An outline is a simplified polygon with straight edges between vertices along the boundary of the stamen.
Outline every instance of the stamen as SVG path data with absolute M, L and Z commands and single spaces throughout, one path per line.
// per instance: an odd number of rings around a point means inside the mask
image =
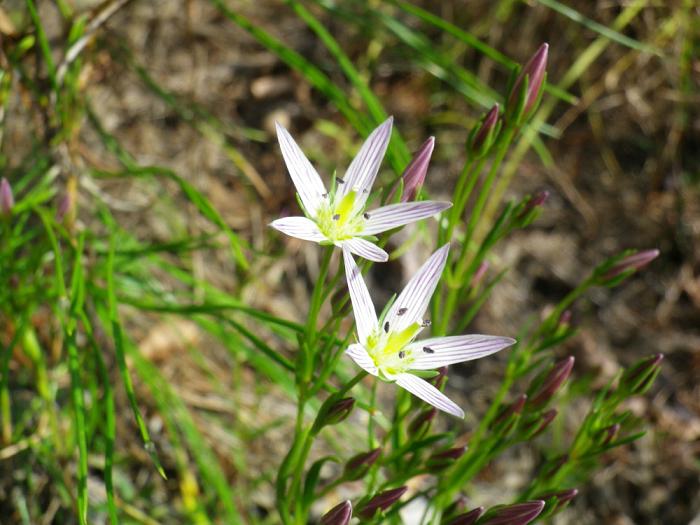
M 330 193 L 325 192 L 327 193 L 323 193 L 322 196 L 323 199 L 328 198 L 329 194 Z
M 333 215 L 332 219 L 336 221 L 338 221 L 340 218 L 340 214 L 336 214 L 334 215 Z
M 422 323 L 422 327 L 429 327 L 431 325 L 431 321 L 429 320 L 423 320 Z
M 400 352 L 399 350 L 398 357 L 401 359 L 405 358 L 405 351 L 401 350 Z
M 424 347 L 423 348 L 423 352 L 424 352 L 428 354 L 434 354 L 434 350 L 431 348 L 427 346 L 426 346 Z
M 335 179 L 337 180 L 336 181 L 340 184 L 344 184 L 345 182 L 345 180 L 339 177 Z
M 407 312 L 408 308 L 402 307 L 403 308 L 399 308 L 398 312 L 397 310 L 397 315 L 400 316 L 404 315 Z
M 370 218 L 370 214 L 365 212 L 364 214 L 363 212 L 363 216 L 365 219 L 369 219 Z
M 388 333 L 389 331 L 390 325 L 388 321 L 384 323 L 384 329 L 385 333 Z

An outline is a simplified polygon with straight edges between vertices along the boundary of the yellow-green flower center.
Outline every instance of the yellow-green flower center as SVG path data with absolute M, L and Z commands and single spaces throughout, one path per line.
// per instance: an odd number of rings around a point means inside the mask
M 357 192 L 351 191 L 336 203 L 335 195 L 330 196 L 318 210 L 315 220 L 320 230 L 328 240 L 335 242 L 349 239 L 358 236 L 363 230 L 365 219 L 362 214 L 362 210 L 357 204 Z
M 382 327 L 378 327 L 365 341 L 365 348 L 379 370 L 384 376 L 389 378 L 408 371 L 415 359 L 411 352 L 406 348 L 422 330 L 423 324 L 415 322 L 401 331 L 393 331 L 387 322 Z

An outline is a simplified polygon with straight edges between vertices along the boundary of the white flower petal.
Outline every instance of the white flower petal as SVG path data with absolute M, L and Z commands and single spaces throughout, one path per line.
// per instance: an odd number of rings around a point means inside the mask
M 422 379 L 409 373 L 405 373 L 398 376 L 396 383 L 400 386 L 431 405 L 438 409 L 460 418 L 464 418 L 464 414 L 463 410 L 433 385 Z
M 415 360 L 410 367 L 417 370 L 429 370 L 457 363 L 481 358 L 497 352 L 515 343 L 513 338 L 483 335 L 463 335 L 461 336 L 454 336 L 433 338 L 415 342 L 409 347 Z M 428 351 L 424 351 L 427 347 Z
M 434 215 L 452 206 L 451 202 L 425 201 L 418 202 L 400 203 L 381 207 L 370 212 L 363 231 L 363 235 L 371 235 L 379 233 L 423 219 Z
M 325 236 L 321 233 L 316 224 L 311 220 L 305 217 L 297 216 L 292 216 L 278 219 L 269 224 L 270 226 L 288 235 L 305 240 L 319 242 L 325 239 Z
M 426 310 L 432 295 L 442 274 L 446 261 L 449 248 L 449 243 L 435 252 L 417 272 L 411 279 L 393 304 L 386 317 L 386 321 L 390 324 L 393 331 L 400 331 L 421 319 Z
M 323 200 L 323 195 L 326 194 L 326 189 L 319 175 L 286 129 L 278 123 L 276 123 L 277 136 L 284 160 L 296 189 L 306 210 L 311 216 L 315 216 L 319 206 Z
M 382 249 L 367 240 L 360 238 L 352 238 L 341 242 L 341 246 L 354 254 L 369 260 L 377 262 L 386 262 L 388 259 L 388 254 Z
M 337 191 L 340 198 L 353 190 L 358 190 L 357 202 L 358 206 L 364 205 L 366 201 L 377 174 L 388 145 L 392 129 L 393 117 L 390 117 L 372 132 L 366 140 L 350 165 L 343 178 L 344 183 L 339 186 Z
M 378 377 L 378 370 L 374 362 L 365 349 L 361 344 L 352 344 L 346 349 L 345 353 L 353 359 L 357 365 L 358 365 L 370 374 Z
M 377 326 L 378 322 L 375 310 L 369 293 L 361 272 L 350 253 L 347 249 L 342 249 L 343 253 L 346 277 L 356 323 L 360 343 L 365 343 L 367 338 Z

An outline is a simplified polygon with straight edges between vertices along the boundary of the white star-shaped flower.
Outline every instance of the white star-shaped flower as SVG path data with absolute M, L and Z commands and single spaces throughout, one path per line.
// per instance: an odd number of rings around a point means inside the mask
M 416 336 L 430 323 L 423 317 L 444 268 L 448 253 L 449 245 L 445 245 L 434 253 L 412 278 L 391 306 L 383 319 L 378 319 L 369 293 L 361 273 L 348 250 L 343 250 L 347 281 L 356 323 L 358 342 L 349 346 L 346 353 L 365 371 L 384 380 L 395 383 L 436 408 L 458 417 L 464 418 L 464 411 L 433 385 L 416 374 L 448 365 L 480 358 L 494 353 L 515 343 L 513 338 L 483 335 L 470 335 L 439 337 L 415 341 Z
M 389 142 L 393 119 L 389 118 L 371 133 L 350 165 L 343 177 L 336 177 L 334 187 L 328 191 L 317 172 L 285 128 L 276 123 L 278 139 L 285 162 L 297 191 L 306 216 L 285 217 L 272 222 L 271 226 L 288 235 L 306 240 L 338 246 L 366 259 L 384 263 L 388 258 L 388 254 L 366 238 L 388 230 L 432 216 L 450 207 L 452 203 L 430 201 L 410 202 L 387 205 L 367 212 L 365 206 Z

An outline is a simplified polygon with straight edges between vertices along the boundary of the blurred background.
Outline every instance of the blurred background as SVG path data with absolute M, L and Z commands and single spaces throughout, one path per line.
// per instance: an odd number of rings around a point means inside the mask
M 64 203 L 73 227 L 92 231 L 97 253 L 111 231 L 126 231 L 141 243 L 191 243 L 199 248 L 182 256 L 176 247 L 163 249 L 162 260 L 142 282 L 126 279 L 118 283 L 134 302 L 153 293 L 201 299 L 214 292 L 200 283 L 237 295 L 243 304 L 301 323 L 318 262 L 318 246 L 281 236 L 266 226 L 276 216 L 297 213 L 298 205 L 274 136 L 275 120 L 287 127 L 324 177 L 344 168 L 383 110 L 394 117 L 408 154 L 432 134 L 437 143 L 425 188 L 432 197 L 448 200 L 464 159 L 464 143 L 473 124 L 505 90 L 514 65 L 524 63 L 543 41 L 550 44 L 548 83 L 542 107 L 546 121 L 534 146 L 511 152 L 509 199 L 546 189 L 551 195 L 536 223 L 500 244 L 496 266 L 511 268 L 471 327 L 470 332 L 516 334 L 521 324 L 542 316 L 600 261 L 626 248 L 659 248 L 662 256 L 618 289 L 595 289 L 572 309 L 578 332 L 556 355 L 574 355 L 580 385 L 601 384 L 622 367 L 656 351 L 665 353 L 664 369 L 652 391 L 627 407 L 649 421 L 649 432 L 638 442 L 611 452 L 598 472 L 556 524 L 700 524 L 700 240 L 699 5 L 692 0 L 441 1 L 433 2 L 315 0 L 301 2 L 197 0 L 168 1 L 6 0 L 0 6 L 3 70 L 15 72 L 3 91 L 2 164 L 7 178 L 40 161 L 55 169 L 56 207 Z M 122 321 L 140 357 L 129 356 L 136 396 L 168 480 L 160 478 L 143 446 L 114 362 L 107 358 L 107 372 L 115 383 L 116 429 L 114 476 L 125 523 L 198 523 L 197 500 L 231 496 L 249 518 L 274 523 L 273 476 L 286 447 L 294 405 L 281 384 L 262 380 L 236 329 L 192 316 L 146 311 L 124 301 Z M 70 453 L 58 461 L 41 442 L 41 423 L 27 440 L 0 447 L 0 523 L 74 523 L 66 497 L 76 465 Z M 538 464 L 535 449 L 515 448 L 478 478 L 471 496 L 480 504 L 498 503 L 517 490 Z M 469 413 L 467 431 L 486 409 L 502 375 L 503 359 L 496 358 L 463 365 L 450 381 L 452 392 Z M 389 296 L 434 247 L 427 246 L 372 271 L 370 279 Z M 23 385 L 21 355 L 10 362 L 12 396 L 31 406 L 32 392 Z M 106 496 L 98 460 L 88 462 L 88 491 L 98 510 Z M 36 45 L 24 55 L 16 51 L 28 34 L 49 47 L 54 72 Z M 399 154 L 386 160 L 379 181 L 389 182 L 401 170 Z M 588 407 L 574 405 L 561 419 L 575 426 Z M 242 269 L 230 247 L 240 242 L 253 272 Z M 59 399 L 67 384 L 66 368 L 51 374 Z M 202 211 L 208 204 L 217 211 L 233 237 Z M 92 523 L 106 523 L 106 513 L 95 511 Z M 71 36 L 71 26 L 84 16 L 82 30 Z M 62 85 L 61 109 L 52 104 Z M 192 199 L 194 188 L 209 204 Z M 129 268 L 128 254 L 116 263 Z M 349 76 L 346 59 L 358 77 Z

